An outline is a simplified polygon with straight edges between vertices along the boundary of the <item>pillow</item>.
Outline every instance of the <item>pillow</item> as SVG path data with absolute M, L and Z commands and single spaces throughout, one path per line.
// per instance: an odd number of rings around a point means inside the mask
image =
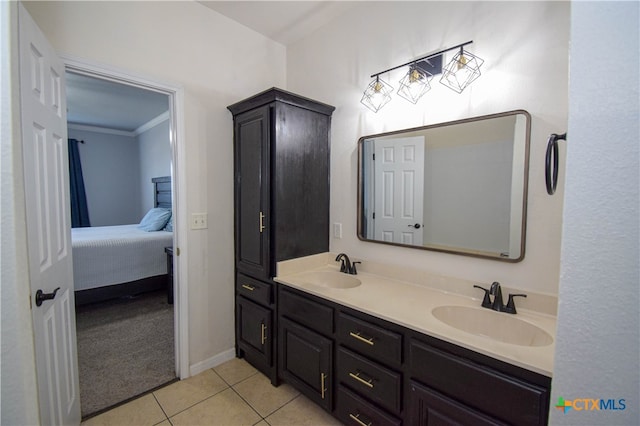
M 171 210 L 163 208 L 153 208 L 147 212 L 147 213 L 143 218 L 137 227 L 147 232 L 158 231 L 164 228 L 170 218 L 171 214 Z
M 169 232 L 173 232 L 173 217 L 171 216 L 166 224 L 166 225 L 163 230 Z

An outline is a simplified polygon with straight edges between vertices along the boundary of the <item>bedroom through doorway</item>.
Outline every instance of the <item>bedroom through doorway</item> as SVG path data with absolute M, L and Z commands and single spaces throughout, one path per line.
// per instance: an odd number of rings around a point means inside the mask
M 173 248 L 176 237 L 173 225 L 177 183 L 173 181 L 175 129 L 172 95 L 143 85 L 69 68 L 65 74 L 67 99 L 67 123 L 70 152 L 75 144 L 80 160 L 84 198 L 80 194 L 78 203 L 85 202 L 89 222 L 72 228 L 72 237 L 81 410 L 83 420 L 177 379 L 177 322 L 174 302 Z

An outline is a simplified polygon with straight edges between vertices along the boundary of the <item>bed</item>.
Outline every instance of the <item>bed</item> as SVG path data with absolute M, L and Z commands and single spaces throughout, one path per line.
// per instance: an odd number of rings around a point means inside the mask
M 126 225 L 79 228 L 72 228 L 73 271 L 76 305 L 96 302 L 124 296 L 133 296 L 144 292 L 167 288 L 167 258 L 164 248 L 173 246 L 173 232 L 164 230 L 149 232 L 139 229 L 137 224 Z M 171 177 L 152 178 L 154 193 L 154 206 L 171 210 Z

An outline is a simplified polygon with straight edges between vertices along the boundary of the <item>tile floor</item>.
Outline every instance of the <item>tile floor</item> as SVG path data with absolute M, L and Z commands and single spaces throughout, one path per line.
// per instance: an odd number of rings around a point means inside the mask
M 161 426 L 196 425 L 256 425 L 260 426 L 293 425 L 341 425 L 339 422 L 297 391 L 288 385 L 282 384 L 277 388 L 272 386 L 267 378 L 242 359 L 234 359 L 185 380 L 176 382 L 83 422 L 85 426 L 128 425 L 157 425 Z

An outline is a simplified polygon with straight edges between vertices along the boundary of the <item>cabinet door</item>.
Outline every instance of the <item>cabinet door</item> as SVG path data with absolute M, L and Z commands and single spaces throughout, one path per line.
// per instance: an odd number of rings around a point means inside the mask
M 412 381 L 410 384 L 410 391 L 407 415 L 407 423 L 411 425 L 422 426 L 448 426 L 471 425 L 483 426 L 496 425 L 506 425 L 501 422 L 447 397 L 427 387 Z
M 249 352 L 249 357 L 253 359 L 258 358 L 264 362 L 264 366 L 271 366 L 272 344 L 271 342 L 273 334 L 272 325 L 272 310 L 260 306 L 240 296 L 238 296 L 236 304 L 236 314 L 237 342 L 240 349 Z
M 308 397 L 330 412 L 332 408 L 332 361 L 333 341 L 318 334 L 285 318 L 280 318 L 279 325 L 279 334 L 280 350 L 279 354 L 280 372 L 284 380 L 289 382 Z
M 258 278 L 269 279 L 271 275 L 270 244 L 270 146 L 271 142 L 270 109 L 268 105 L 236 116 L 234 133 L 235 179 L 235 222 L 236 244 L 236 267 L 242 272 Z

